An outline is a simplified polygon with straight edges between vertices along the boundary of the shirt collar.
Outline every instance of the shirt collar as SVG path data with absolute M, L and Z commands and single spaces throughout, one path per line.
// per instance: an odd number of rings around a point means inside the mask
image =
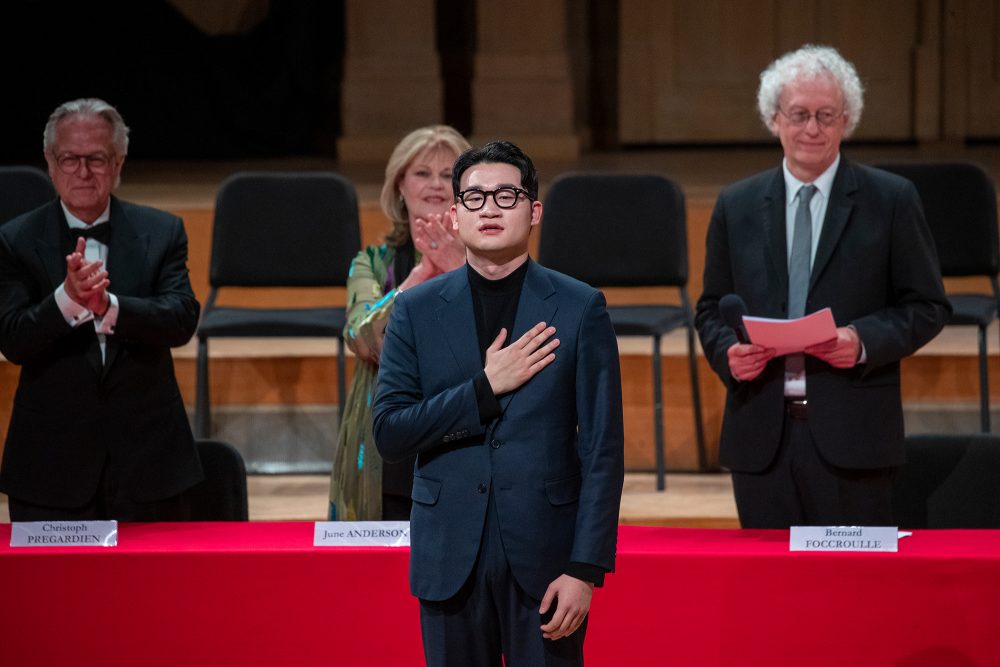
M 828 200 L 832 189 L 832 185 L 841 159 L 839 152 L 832 164 L 819 176 L 812 183 L 823 197 Z M 787 164 L 787 159 L 783 159 L 782 166 L 786 188 L 786 206 L 790 206 L 795 198 L 799 190 L 802 186 L 807 184 L 797 179 L 789 170 Z
M 62 200 L 59 201 L 62 208 L 69 227 L 72 228 L 86 229 L 107 222 L 110 218 L 110 198 L 108 203 L 102 214 L 92 223 L 89 225 L 78 218 L 71 213 Z

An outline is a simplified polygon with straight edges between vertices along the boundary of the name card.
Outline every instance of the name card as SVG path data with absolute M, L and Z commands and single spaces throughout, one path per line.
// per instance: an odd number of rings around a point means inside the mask
M 111 521 L 63 521 L 17 522 L 12 523 L 10 547 L 117 547 L 117 521 Z
M 314 523 L 314 546 L 348 547 L 373 546 L 406 547 L 410 545 L 410 526 L 408 521 L 363 521 L 359 522 L 341 521 Z
M 899 533 L 897 527 L 843 526 L 792 526 L 790 530 L 790 551 L 837 551 L 860 552 L 897 552 Z

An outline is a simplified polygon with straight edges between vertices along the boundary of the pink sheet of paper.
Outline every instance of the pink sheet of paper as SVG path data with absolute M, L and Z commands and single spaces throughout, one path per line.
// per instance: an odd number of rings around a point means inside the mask
M 743 321 L 750 339 L 755 344 L 776 349 L 777 356 L 801 352 L 807 347 L 833 339 L 837 336 L 836 328 L 831 309 L 828 307 L 801 318 L 788 320 L 743 316 Z

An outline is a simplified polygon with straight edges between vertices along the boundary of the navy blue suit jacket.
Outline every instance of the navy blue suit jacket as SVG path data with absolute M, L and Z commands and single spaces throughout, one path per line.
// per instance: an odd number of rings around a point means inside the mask
M 516 580 L 527 593 L 541 599 L 548 584 L 563 573 L 569 561 L 592 564 L 610 570 L 614 567 L 618 517 L 623 479 L 623 430 L 618 345 L 601 293 L 581 282 L 531 263 L 526 273 L 511 341 L 542 320 L 555 327 L 559 342 L 554 361 L 517 390 L 498 397 L 504 414 L 489 424 L 481 425 L 473 379 L 483 367 L 465 266 L 398 295 L 390 320 L 381 357 L 373 428 L 379 452 L 390 462 L 416 454 L 411 523 L 411 590 L 419 599 L 444 600 L 454 595 L 469 576 L 479 550 L 490 488 L 494 494 L 505 552 Z
M 112 292 L 120 301 L 115 333 L 106 338 L 106 360 L 103 364 L 93 323 L 70 327 L 56 304 L 54 292 L 66 276 L 66 256 L 74 246 L 58 199 L 0 226 L 0 353 L 22 367 L 0 470 L 0 490 L 23 501 L 53 507 L 79 507 L 96 493 L 101 473 L 110 456 L 124 492 L 135 501 L 154 501 L 175 495 L 202 479 L 201 468 L 175 376 L 170 347 L 184 345 L 194 334 L 200 309 L 189 283 L 187 267 L 187 239 L 181 219 L 161 211 L 112 199 L 110 213 L 111 234 L 107 263 Z
M 866 470 L 903 464 L 903 422 L 900 389 L 900 361 L 936 336 L 950 316 L 950 304 L 945 296 L 934 244 L 913 184 L 887 172 L 859 165 L 842 158 L 835 177 L 810 277 L 806 313 L 830 307 L 837 326 L 854 325 L 864 345 L 868 361 L 852 368 L 839 369 L 806 354 L 806 375 L 810 430 L 825 461 L 843 468 Z M 788 285 L 785 182 L 781 167 L 754 176 L 727 187 L 718 198 L 708 230 L 703 294 L 697 305 L 696 323 L 707 359 L 728 388 L 720 447 L 720 463 L 740 472 L 760 472 L 772 462 L 780 443 L 784 409 L 784 357 L 774 358 L 754 381 L 738 382 L 730 378 L 727 351 L 737 338 L 718 313 L 718 301 L 728 293 L 741 295 L 751 316 L 786 318 Z

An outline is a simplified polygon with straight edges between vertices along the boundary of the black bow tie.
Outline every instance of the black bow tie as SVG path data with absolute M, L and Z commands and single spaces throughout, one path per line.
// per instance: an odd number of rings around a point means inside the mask
M 82 237 L 86 239 L 93 239 L 107 246 L 110 238 L 111 231 L 109 223 L 102 223 L 93 225 L 87 228 L 70 228 L 70 233 L 75 243 L 77 239 Z

